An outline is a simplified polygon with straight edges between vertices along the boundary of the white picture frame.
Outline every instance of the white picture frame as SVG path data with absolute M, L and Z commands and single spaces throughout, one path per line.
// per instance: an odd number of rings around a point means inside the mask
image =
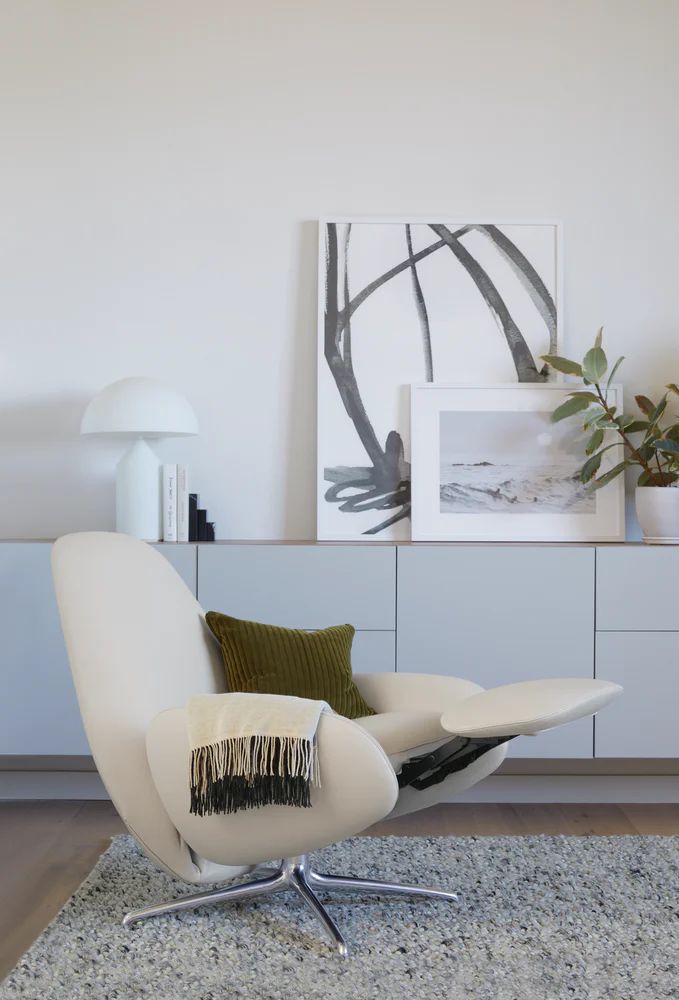
M 409 385 L 421 381 L 485 383 L 553 377 L 535 373 L 543 353 L 558 353 L 563 321 L 563 266 L 562 227 L 558 220 L 427 217 L 402 218 L 330 217 L 319 222 L 317 480 L 317 537 L 321 540 L 405 540 L 410 538 L 410 442 Z M 346 311 L 344 299 L 359 306 L 351 313 L 351 327 L 332 321 L 333 299 L 341 314 Z M 446 234 L 459 242 L 453 247 L 446 243 Z
M 552 424 L 550 416 L 574 387 L 570 384 L 502 384 L 474 386 L 455 384 L 416 384 L 411 387 L 412 505 L 412 538 L 419 541 L 590 542 L 619 542 L 625 539 L 624 476 L 620 476 L 597 491 L 578 483 L 577 474 L 587 458 L 581 420 L 576 417 Z M 599 475 L 623 460 L 623 445 L 615 442 L 615 432 L 607 431 L 603 444 L 614 444 L 604 455 Z M 622 388 L 614 385 L 609 390 L 610 401 L 622 411 Z

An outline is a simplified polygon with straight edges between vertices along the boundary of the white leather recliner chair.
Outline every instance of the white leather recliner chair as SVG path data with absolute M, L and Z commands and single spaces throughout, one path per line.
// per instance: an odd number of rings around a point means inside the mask
M 309 852 L 360 832 L 385 817 L 414 811 L 455 796 L 493 772 L 503 760 L 509 738 L 535 733 L 596 712 L 621 690 L 617 685 L 599 680 L 568 679 L 516 684 L 485 691 L 471 681 L 443 676 L 401 673 L 357 675 L 354 680 L 378 715 L 353 721 L 331 713 L 322 714 L 317 737 L 323 787 L 313 789 L 311 809 L 275 806 L 228 815 L 199 818 L 189 812 L 189 752 L 185 706 L 192 695 L 226 690 L 220 650 L 204 622 L 204 612 L 174 569 L 151 546 L 123 534 L 93 532 L 63 536 L 54 545 L 52 563 L 59 610 L 83 721 L 99 773 L 121 818 L 147 855 L 171 874 L 193 885 L 225 883 L 254 872 L 253 880 L 205 891 L 129 913 L 123 922 L 204 905 L 254 897 L 292 888 L 313 908 L 342 955 L 347 953 L 346 941 L 313 890 L 351 890 L 456 899 L 450 892 L 315 873 L 306 861 Z

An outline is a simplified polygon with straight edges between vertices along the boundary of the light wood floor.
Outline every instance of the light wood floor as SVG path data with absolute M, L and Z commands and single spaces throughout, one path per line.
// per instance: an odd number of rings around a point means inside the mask
M 0 980 L 4 977 L 88 874 L 114 834 L 125 832 L 109 801 L 80 802 L 51 801 L 47 802 L 0 802 Z M 632 805 L 620 806 L 451 804 L 437 806 L 410 816 L 379 824 L 368 832 L 376 834 L 419 835 L 506 835 L 559 834 L 574 835 L 679 834 L 679 805 Z

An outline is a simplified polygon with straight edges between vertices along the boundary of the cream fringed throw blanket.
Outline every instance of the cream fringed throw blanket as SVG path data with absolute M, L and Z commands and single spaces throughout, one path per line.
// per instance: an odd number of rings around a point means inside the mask
M 188 721 L 190 748 L 191 813 L 201 816 L 226 813 L 273 804 L 310 807 L 310 785 L 320 786 L 316 740 L 316 731 L 321 713 L 330 708 L 325 702 L 279 695 L 244 693 L 195 696 L 188 704 Z

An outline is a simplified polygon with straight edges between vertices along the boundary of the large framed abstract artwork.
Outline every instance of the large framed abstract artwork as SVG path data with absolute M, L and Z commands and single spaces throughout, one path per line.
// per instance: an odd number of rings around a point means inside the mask
M 410 480 L 409 385 L 420 382 L 545 382 L 549 376 L 539 356 L 557 352 L 560 327 L 560 231 L 557 222 L 506 223 L 422 220 L 331 220 L 321 221 L 319 245 L 319 308 L 317 532 L 319 539 L 386 540 L 410 538 Z
M 554 409 L 569 398 L 570 385 L 512 385 L 454 386 L 426 384 L 412 387 L 412 486 L 413 538 L 419 540 L 506 541 L 624 541 L 624 485 L 622 476 L 596 490 L 581 481 L 580 471 L 586 459 L 583 427 L 574 421 L 552 423 L 551 416 Z M 606 472 L 622 460 L 622 448 L 613 432 L 606 431 L 603 443 L 608 445 L 600 471 Z M 609 391 L 613 403 L 622 412 L 622 388 L 613 385 Z

